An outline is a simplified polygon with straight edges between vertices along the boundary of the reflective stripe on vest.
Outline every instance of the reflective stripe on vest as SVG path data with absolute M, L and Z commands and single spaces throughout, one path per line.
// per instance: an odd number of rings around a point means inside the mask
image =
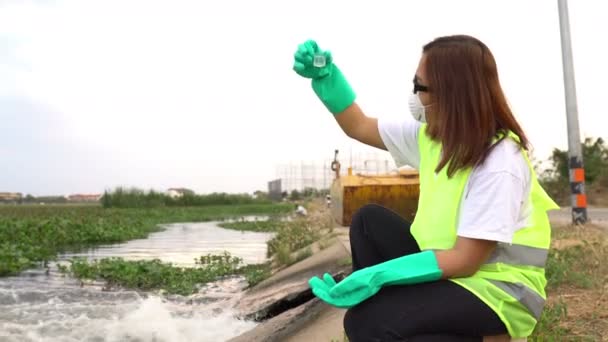
M 494 280 L 487 280 L 518 300 L 521 304 L 529 310 L 537 320 L 540 318 L 545 303 L 545 299 L 529 288 L 521 283 L 513 283 L 505 282 Z
M 520 245 L 515 244 L 511 245 L 499 243 L 485 264 L 500 263 L 515 265 L 526 265 L 544 268 L 545 266 L 548 255 L 548 250 L 546 249 Z

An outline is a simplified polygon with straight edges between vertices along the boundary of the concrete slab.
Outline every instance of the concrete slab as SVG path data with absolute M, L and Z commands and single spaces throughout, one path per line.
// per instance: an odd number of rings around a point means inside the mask
M 317 299 L 314 300 L 319 302 L 318 306 L 318 314 L 312 317 L 307 320 L 303 320 L 299 329 L 290 336 L 283 340 L 286 342 L 300 342 L 321 341 L 325 342 L 336 341 L 340 342 L 345 341 L 343 326 L 343 321 L 346 310 L 333 307 Z
M 280 271 L 251 289 L 245 292 L 235 308 L 243 317 L 254 318 L 264 317 L 269 310 L 276 310 L 277 304 L 287 306 L 292 302 L 303 302 L 313 297 L 307 281 L 314 276 L 321 276 L 326 272 L 334 275 L 343 273 L 351 267 L 340 262 L 350 257 L 350 253 L 340 241 L 336 240 L 330 246 L 315 253 L 309 257 Z
M 314 301 L 310 301 L 293 309 L 286 311 L 281 314 L 259 324 L 255 328 L 227 341 L 230 342 L 269 342 L 282 341 L 300 328 L 299 325 L 309 317 L 314 314 L 312 309 L 314 309 L 315 303 Z
M 342 324 L 343 310 L 335 309 L 316 298 L 306 303 L 272 318 L 260 324 L 253 329 L 227 341 L 230 342 L 283 342 L 287 341 L 294 342 L 304 341 L 309 342 L 313 341 L 328 342 L 334 339 L 342 342 Z

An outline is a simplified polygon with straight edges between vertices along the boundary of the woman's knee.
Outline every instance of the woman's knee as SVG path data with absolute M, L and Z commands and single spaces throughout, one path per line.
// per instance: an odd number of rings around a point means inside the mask
M 371 312 L 358 308 L 354 308 L 347 311 L 344 317 L 344 330 L 349 341 L 355 342 L 359 341 L 372 342 L 382 342 L 403 341 L 400 335 L 393 334 L 392 331 L 383 327 L 374 319 L 370 319 Z
M 366 225 L 370 220 L 374 220 L 375 217 L 379 217 L 381 215 L 386 214 L 386 209 L 379 205 L 375 204 L 366 204 L 360 208 L 356 211 L 352 218 L 350 227 L 351 231 L 356 230 L 360 230 L 364 229 Z
M 350 342 L 351 341 L 368 341 L 370 336 L 369 328 L 366 322 L 366 317 L 365 313 L 360 310 L 354 309 L 350 309 L 346 311 L 344 318 L 343 323 L 344 330 Z

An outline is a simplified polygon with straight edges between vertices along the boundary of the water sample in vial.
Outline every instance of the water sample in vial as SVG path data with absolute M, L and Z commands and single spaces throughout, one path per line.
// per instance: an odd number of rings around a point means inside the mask
M 324 55 L 320 54 L 315 54 L 313 58 L 313 66 L 319 68 L 321 68 L 325 66 L 326 64 L 326 59 Z

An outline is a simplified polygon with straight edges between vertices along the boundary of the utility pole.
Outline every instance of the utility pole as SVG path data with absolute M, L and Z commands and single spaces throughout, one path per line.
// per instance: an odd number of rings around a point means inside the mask
M 585 178 L 584 174 L 583 161 L 579 129 L 577 104 L 571 41 L 567 0 L 558 0 L 558 4 L 560 27 L 565 96 L 568 134 L 569 177 L 571 192 L 572 222 L 575 224 L 584 224 L 587 220 L 587 201 L 584 188 Z

